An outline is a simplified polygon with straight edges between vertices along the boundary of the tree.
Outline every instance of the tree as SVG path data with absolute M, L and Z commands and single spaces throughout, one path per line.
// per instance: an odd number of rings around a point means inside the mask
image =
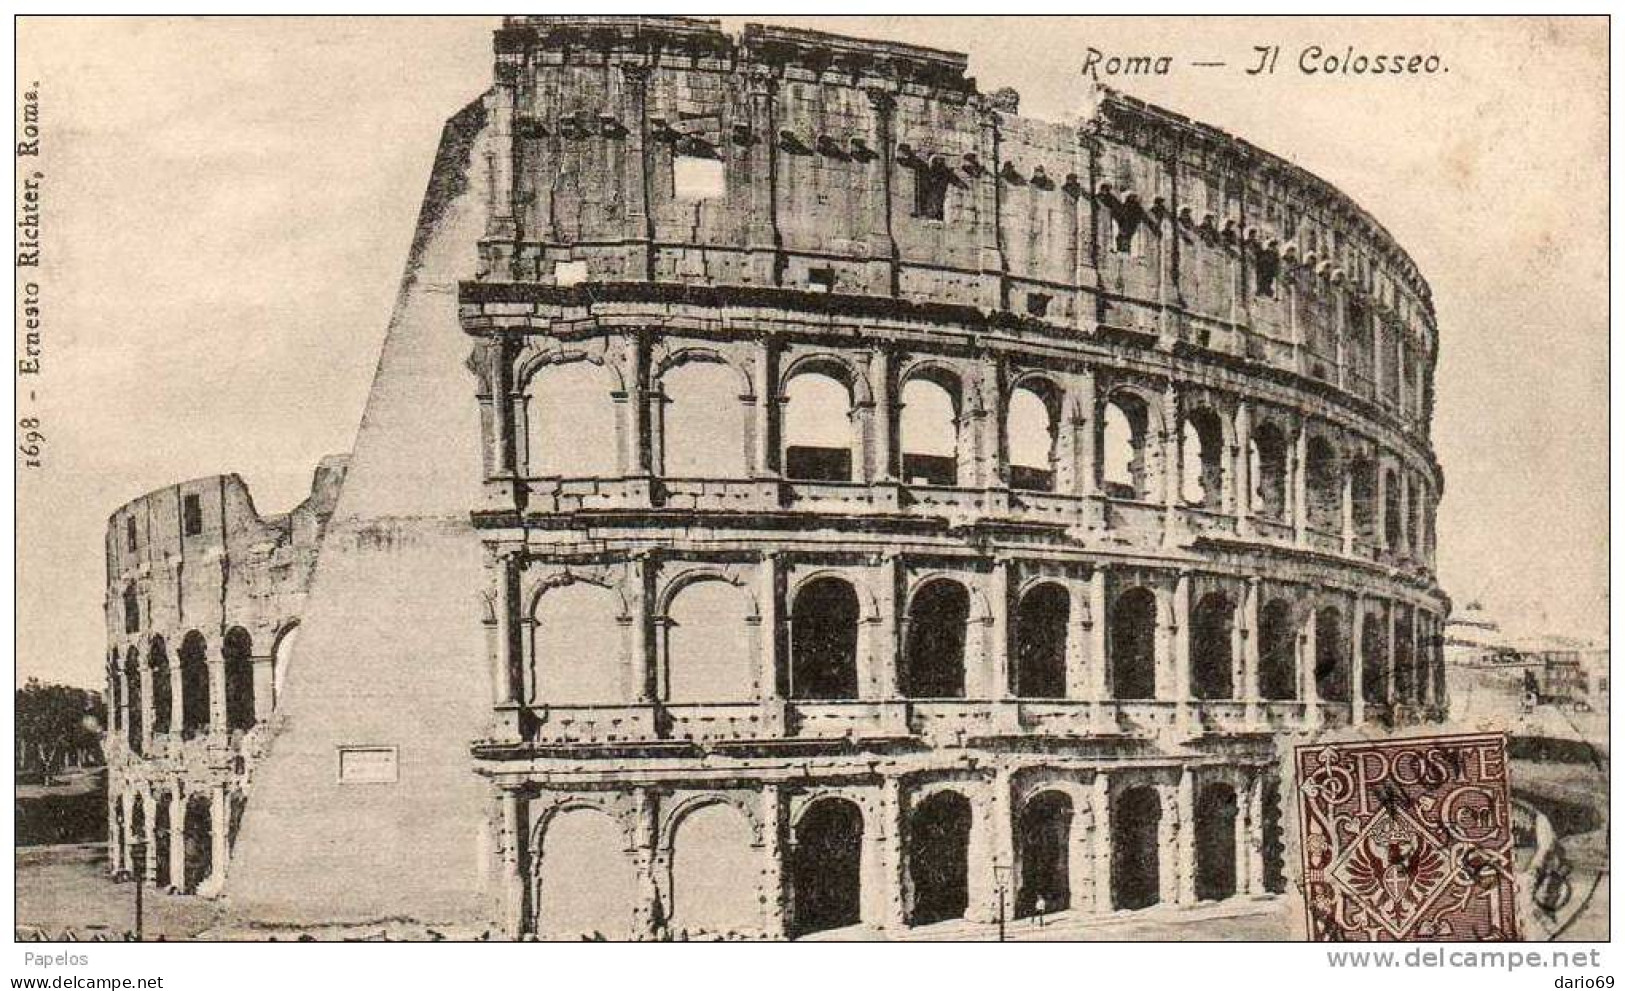
M 15 694 L 15 716 L 19 771 L 37 767 L 48 784 L 70 753 L 99 753 L 101 729 L 105 723 L 105 707 L 99 693 L 67 685 L 43 683 L 31 677 Z

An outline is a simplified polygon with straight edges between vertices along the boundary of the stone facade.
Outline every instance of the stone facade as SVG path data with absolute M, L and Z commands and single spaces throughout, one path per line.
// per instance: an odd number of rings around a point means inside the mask
M 1108 91 L 1077 127 L 1020 119 L 1013 93 L 980 94 L 955 54 L 752 25 L 734 39 L 704 21 L 514 18 L 497 34 L 490 211 L 478 277 L 462 284 L 461 323 L 477 344 L 486 488 L 474 518 L 486 551 L 494 727 L 474 748 L 475 768 L 490 781 L 512 935 L 736 933 L 778 937 L 860 922 L 877 929 L 1062 907 L 1098 912 L 1282 891 L 1275 738 L 1334 726 L 1439 717 L 1445 704 L 1437 630 L 1448 605 L 1433 579 L 1433 509 L 1443 481 L 1427 441 L 1436 335 L 1427 285 L 1380 225 L 1322 180 L 1219 131 Z M 837 438 L 821 440 L 805 395 L 835 396 Z M 713 890 L 713 873 L 755 880 L 744 898 Z
M 180 892 L 216 895 L 223 885 L 238 819 L 269 737 L 323 533 L 344 478 L 346 458 L 335 455 L 318 465 L 309 497 L 286 515 L 260 517 L 244 483 L 236 474 L 200 478 L 151 492 L 121 507 L 110 518 L 106 535 L 109 729 L 105 743 L 109 774 L 109 870 L 124 877 L 137 868 L 136 843 L 147 851 L 139 860 L 147 881 Z
M 1437 335 L 1427 284 L 1381 225 L 1323 180 L 1217 130 L 1104 89 L 1077 123 L 1024 120 L 1014 92 L 981 93 L 957 53 L 754 25 L 731 37 L 712 22 L 674 17 L 511 17 L 496 34 L 494 85 L 447 123 L 345 487 L 324 540 L 284 724 L 247 808 L 226 897 L 244 926 L 413 925 L 531 937 L 793 936 L 858 924 L 893 933 L 939 920 L 1186 904 L 1283 892 L 1278 741 L 1360 722 L 1393 726 L 1442 717 L 1446 706 L 1438 630 L 1450 606 L 1434 579 L 1434 509 L 1444 482 L 1428 441 Z

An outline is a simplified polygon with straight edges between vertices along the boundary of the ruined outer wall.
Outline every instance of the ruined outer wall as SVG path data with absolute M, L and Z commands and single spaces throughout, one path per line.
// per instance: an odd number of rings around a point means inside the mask
M 124 505 L 110 516 L 106 534 L 109 728 L 104 745 L 108 759 L 112 871 L 127 869 L 130 836 L 120 830 L 145 821 L 147 837 L 170 828 L 169 821 L 155 822 L 158 800 L 204 796 L 223 810 L 244 795 L 266 733 L 260 729 L 275 709 L 287 653 L 282 648 L 301 616 L 324 530 L 343 482 L 347 458 L 332 455 L 316 468 L 309 497 L 287 514 L 261 517 L 243 480 L 235 474 L 199 478 L 151 492 Z M 228 697 L 252 695 L 251 709 L 228 721 Z M 233 670 L 227 665 L 227 635 L 250 666 Z M 159 857 L 148 864 L 152 880 L 167 885 L 172 878 L 158 876 Z M 182 671 L 183 658 L 202 660 L 202 670 Z M 178 864 L 182 858 L 164 850 L 162 861 Z M 188 711 L 192 699 L 202 701 L 203 712 Z M 177 869 L 177 887 L 186 888 L 183 869 Z M 229 830 L 217 829 L 223 845 Z
M 447 122 L 396 305 L 356 441 L 352 470 L 323 549 L 301 643 L 300 676 L 288 691 L 281 725 L 245 819 L 227 895 L 233 915 L 264 925 L 409 919 L 452 926 L 482 917 L 484 793 L 469 768 L 468 745 L 489 718 L 490 695 L 482 655 L 479 548 L 467 519 L 480 478 L 478 407 L 468 399 L 473 380 L 465 366 L 469 345 L 458 329 L 455 285 L 472 274 L 485 210 L 475 166 L 486 158 L 486 106 L 478 100 Z M 396 784 L 347 784 L 339 782 L 338 751 L 356 745 L 397 748 Z
M 1436 475 L 1427 446 L 1437 336 L 1430 291 L 1409 257 L 1374 219 L 1325 181 L 1220 130 L 1106 90 L 1076 124 L 1022 119 L 1014 92 L 979 93 L 958 54 L 751 24 L 735 39 L 710 22 L 665 18 L 511 17 L 497 36 L 492 220 L 482 257 L 482 278 L 549 283 L 561 261 L 584 262 L 587 280 L 812 288 L 1008 312 L 1089 331 L 1120 329 L 1145 335 L 1159 346 L 1193 345 L 1329 384 L 1359 407 L 1411 434 L 1417 467 Z M 727 184 L 720 198 L 685 200 L 674 187 L 674 163 L 683 157 L 721 160 Z M 934 175 L 948 184 L 941 219 L 919 215 L 915 185 Z M 1133 247 L 1116 250 L 1125 228 Z

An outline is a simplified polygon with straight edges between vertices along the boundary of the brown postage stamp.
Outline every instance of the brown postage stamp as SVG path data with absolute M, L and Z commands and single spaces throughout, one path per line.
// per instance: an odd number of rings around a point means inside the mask
M 1296 748 L 1295 759 L 1308 938 L 1312 941 L 1462 941 L 1518 939 L 1512 824 L 1505 735 L 1488 733 L 1318 744 Z

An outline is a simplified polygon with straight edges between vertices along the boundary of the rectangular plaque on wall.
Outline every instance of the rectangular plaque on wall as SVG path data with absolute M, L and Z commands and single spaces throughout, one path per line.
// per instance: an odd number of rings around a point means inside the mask
M 370 784 L 393 783 L 398 782 L 398 748 L 394 746 L 340 746 L 338 750 L 338 781 L 343 784 Z

